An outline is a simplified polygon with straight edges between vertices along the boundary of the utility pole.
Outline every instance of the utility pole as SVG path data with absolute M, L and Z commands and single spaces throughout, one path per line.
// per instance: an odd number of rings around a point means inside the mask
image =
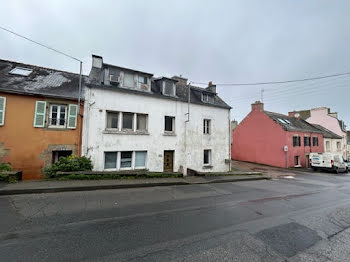
M 261 101 L 263 104 L 263 98 L 264 88 L 262 88 L 261 91 Z

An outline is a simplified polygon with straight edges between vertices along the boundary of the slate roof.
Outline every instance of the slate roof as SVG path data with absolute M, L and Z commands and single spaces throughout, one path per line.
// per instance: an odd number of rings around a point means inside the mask
M 0 59 L 0 91 L 28 95 L 37 95 L 47 97 L 52 97 L 68 99 L 78 99 L 79 91 L 79 74 L 67 72 L 26 64 Z M 16 67 L 20 67 L 34 70 L 29 76 L 23 76 L 11 74 L 10 71 Z M 82 99 L 83 95 L 84 85 L 88 79 L 87 76 L 82 76 Z
M 270 118 L 280 125 L 287 131 L 296 131 L 307 132 L 318 133 L 322 133 L 322 131 L 318 129 L 314 126 L 311 124 L 300 118 L 298 119 L 294 117 L 289 117 L 289 116 L 273 112 L 265 111 L 264 111 Z M 286 120 L 290 123 L 288 123 L 284 120 L 285 124 L 278 119 L 285 120 Z
M 314 126 L 321 131 L 322 131 L 324 139 L 325 138 L 338 139 L 342 139 L 342 137 L 336 134 L 324 127 L 320 125 L 316 124 L 311 124 Z
M 102 69 L 92 67 L 89 77 L 89 84 L 87 84 L 88 87 L 97 88 L 107 89 L 112 90 L 119 92 L 136 94 L 146 96 L 156 97 L 156 98 L 172 100 L 177 101 L 188 102 L 188 87 L 179 82 L 176 83 L 176 96 L 174 97 L 161 94 L 160 81 L 156 81 L 162 78 L 151 78 L 151 92 L 148 92 L 140 90 L 124 88 L 112 85 L 106 85 L 101 83 L 103 78 L 103 69 L 111 65 L 103 63 Z M 215 93 L 213 93 L 203 88 L 191 85 L 190 103 L 203 105 L 223 108 L 228 109 L 232 108 L 227 104 Z M 202 102 L 201 97 L 201 93 L 211 93 L 214 97 L 214 103 L 208 103 Z M 126 70 L 130 70 L 133 72 L 138 72 L 140 71 L 114 66 L 112 67 L 120 68 Z M 150 75 L 152 74 L 142 72 L 141 73 Z M 173 78 L 172 80 L 176 82 Z

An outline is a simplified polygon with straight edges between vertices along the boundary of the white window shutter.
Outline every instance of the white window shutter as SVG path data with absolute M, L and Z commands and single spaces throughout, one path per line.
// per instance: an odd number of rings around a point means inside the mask
M 77 125 L 77 119 L 78 109 L 78 105 L 73 104 L 69 104 L 68 116 L 67 127 L 67 128 L 71 129 L 75 129 Z
M 36 101 L 35 111 L 34 118 L 34 127 L 43 127 L 45 126 L 46 110 L 46 101 Z
M 6 101 L 6 97 L 0 97 L 0 126 L 3 126 L 4 125 L 5 117 L 5 113 Z

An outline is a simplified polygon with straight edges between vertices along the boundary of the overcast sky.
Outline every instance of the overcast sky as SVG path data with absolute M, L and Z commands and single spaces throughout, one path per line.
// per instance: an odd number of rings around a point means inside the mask
M 69 0 L 31 1 L 1 0 L 1 8 L 0 25 L 65 52 L 84 61 L 84 74 L 88 74 L 91 66 L 91 53 L 103 56 L 105 62 L 137 69 L 152 73 L 156 76 L 170 76 L 181 74 L 194 82 L 239 83 L 287 80 L 325 75 L 350 71 L 350 1 L 320 0 L 297 1 L 293 0 L 271 1 L 267 0 L 215 1 L 151 1 L 75 1 Z M 350 128 L 350 75 L 322 80 L 281 85 L 257 86 L 218 86 L 219 96 L 232 106 L 232 117 L 240 121 L 249 112 L 251 103 L 260 98 L 261 89 L 264 88 L 265 109 L 286 114 L 289 111 L 322 106 L 326 106 L 337 112 Z M 0 30 L 0 58 L 70 71 L 78 72 L 80 66 L 76 62 Z

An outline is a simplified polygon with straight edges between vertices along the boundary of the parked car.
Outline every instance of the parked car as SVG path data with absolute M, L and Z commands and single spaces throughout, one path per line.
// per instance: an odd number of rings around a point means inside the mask
M 331 171 L 336 173 L 343 172 L 348 172 L 349 168 L 347 163 L 345 163 L 342 156 L 338 154 L 328 153 L 310 153 L 310 158 L 309 156 L 310 164 L 310 165 L 314 171 L 321 170 Z

